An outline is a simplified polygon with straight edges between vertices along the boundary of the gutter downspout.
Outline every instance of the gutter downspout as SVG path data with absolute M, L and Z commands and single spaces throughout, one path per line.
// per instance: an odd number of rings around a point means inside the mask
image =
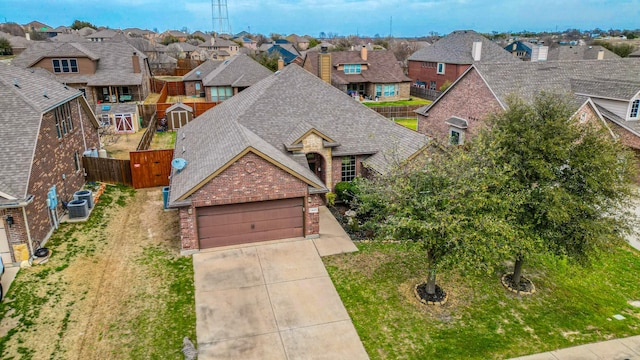
M 78 99 L 77 106 L 77 107 L 80 119 L 80 124 L 83 141 L 84 147 L 84 151 L 88 150 L 87 149 L 87 145 L 86 140 L 83 123 L 83 118 L 82 113 L 79 102 L 81 101 L 79 100 Z
M 26 211 L 26 207 L 22 207 L 24 220 L 25 224 L 29 248 L 30 248 L 31 254 L 33 257 L 34 252 L 32 240 L 29 228 L 29 226 Z

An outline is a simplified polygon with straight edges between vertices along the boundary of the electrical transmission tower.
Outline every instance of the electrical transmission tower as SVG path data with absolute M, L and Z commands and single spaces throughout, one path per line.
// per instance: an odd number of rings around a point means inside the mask
M 211 0 L 212 8 L 212 18 L 213 30 L 218 32 L 218 34 L 232 34 L 228 16 L 227 0 Z

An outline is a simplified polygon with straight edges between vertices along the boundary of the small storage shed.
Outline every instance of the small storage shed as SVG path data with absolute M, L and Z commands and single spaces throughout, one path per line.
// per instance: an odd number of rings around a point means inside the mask
M 168 130 L 176 130 L 180 128 L 185 125 L 193 119 L 193 108 L 182 103 L 177 103 L 167 108 L 165 114 L 167 121 Z

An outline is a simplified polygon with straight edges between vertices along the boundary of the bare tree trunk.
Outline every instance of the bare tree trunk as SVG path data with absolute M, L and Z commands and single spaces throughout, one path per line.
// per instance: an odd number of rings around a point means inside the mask
M 512 283 L 517 286 L 520 282 L 521 278 L 522 267 L 524 260 L 521 256 L 518 256 L 515 261 L 513 274 L 512 279 Z
M 427 251 L 427 256 L 429 267 L 428 271 L 429 273 L 426 285 L 426 290 L 427 294 L 431 295 L 435 294 L 436 278 L 436 271 L 433 259 L 433 257 Z

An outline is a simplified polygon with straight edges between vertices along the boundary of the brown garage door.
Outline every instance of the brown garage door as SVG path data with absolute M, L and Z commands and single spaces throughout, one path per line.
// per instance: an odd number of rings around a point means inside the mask
M 303 236 L 303 198 L 288 199 L 206 207 L 197 208 L 198 232 L 199 240 L 201 249 L 229 245 Z

